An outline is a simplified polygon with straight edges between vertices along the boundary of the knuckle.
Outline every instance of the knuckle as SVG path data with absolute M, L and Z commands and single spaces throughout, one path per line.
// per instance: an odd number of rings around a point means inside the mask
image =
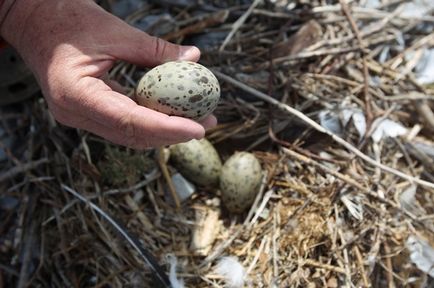
M 153 53 L 155 58 L 157 59 L 164 60 L 168 47 L 168 42 L 162 39 L 157 37 L 153 37 Z
M 133 113 L 131 110 L 129 113 L 120 118 L 119 123 L 117 128 L 121 131 L 120 136 L 121 134 L 120 144 L 133 149 L 140 150 L 148 148 L 153 147 L 152 139 L 153 139 L 152 135 L 143 135 L 146 137 L 139 137 L 138 130 L 133 120 Z
M 50 71 L 50 69 L 47 73 L 47 79 L 45 84 L 42 90 L 44 95 L 47 100 L 51 102 L 55 105 L 63 108 L 67 108 L 68 104 L 69 96 L 68 89 L 64 86 L 63 82 L 59 78 L 59 73 L 56 73 L 56 71 Z
M 48 97 L 45 98 L 50 99 L 48 100 L 54 104 L 52 105 L 58 106 L 63 108 L 67 108 L 68 106 L 68 95 L 65 91 L 59 90 L 61 91 L 53 91 L 52 93 L 48 93 Z
M 135 126 L 133 121 L 132 120 L 132 112 L 130 112 L 122 116 L 119 120 L 118 127 L 117 127 L 120 132 L 121 130 L 122 139 L 123 137 L 122 142 L 126 143 L 124 145 L 128 147 L 134 148 L 138 146 L 137 136 Z
M 58 109 L 51 109 L 51 113 L 55 120 L 59 123 L 63 125 L 68 126 L 68 127 L 73 126 L 69 118 L 67 117 L 66 117 L 65 113 L 64 113 Z

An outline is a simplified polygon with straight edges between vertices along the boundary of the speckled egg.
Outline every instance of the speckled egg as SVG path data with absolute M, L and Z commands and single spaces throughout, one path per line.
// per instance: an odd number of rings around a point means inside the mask
M 170 158 L 174 165 L 179 171 L 182 174 L 191 181 L 202 186 L 207 186 L 218 185 L 222 164 L 219 156 L 213 145 L 207 139 L 196 140 L 194 139 L 190 141 L 170 146 Z
M 251 206 L 256 196 L 259 191 L 262 179 L 262 171 L 261 166 L 257 158 L 253 154 L 246 152 L 239 152 L 230 157 L 224 164 L 222 168 L 222 172 L 220 178 L 220 185 L 222 201 L 226 208 L 231 212 L 238 213 L 242 212 Z
M 157 111 L 170 115 L 185 117 L 196 120 L 200 120 L 211 114 L 216 107 L 220 97 L 220 87 L 217 79 L 212 72 L 203 66 L 197 63 L 188 61 L 172 61 L 155 67 L 143 76 L 136 87 L 136 97 L 139 104 Z

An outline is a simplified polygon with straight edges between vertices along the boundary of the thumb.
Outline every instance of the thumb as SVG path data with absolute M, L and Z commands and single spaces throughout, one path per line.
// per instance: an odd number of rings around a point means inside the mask
M 173 60 L 179 60 L 198 61 L 200 56 L 200 52 L 198 48 L 193 46 L 183 46 L 171 43 L 160 38 L 152 36 L 123 22 L 119 24 L 116 35 L 120 38 L 115 42 L 115 46 L 111 53 L 115 58 L 119 59 L 141 66 L 151 67 Z

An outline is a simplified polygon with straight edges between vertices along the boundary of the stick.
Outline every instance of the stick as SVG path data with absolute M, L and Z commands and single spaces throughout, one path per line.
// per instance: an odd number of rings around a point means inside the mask
M 253 12 L 253 9 L 263 0 L 255 0 L 249 8 L 233 25 L 232 29 L 225 39 L 220 48 L 219 51 L 223 51 L 226 46 L 238 30 L 244 23 L 247 19 L 249 15 Z
M 366 55 L 363 51 L 366 46 L 362 38 L 360 31 L 357 26 L 357 25 L 352 16 L 348 6 L 345 0 L 340 0 L 341 7 L 343 12 L 348 20 L 353 31 L 359 44 L 362 48 L 363 71 L 364 85 L 364 92 L 366 111 L 366 120 L 367 132 L 371 126 L 373 119 L 372 110 L 370 101 L 371 99 L 369 92 L 369 73 L 367 65 Z
M 178 195 L 172 180 L 168 169 L 164 158 L 164 154 L 163 149 L 165 148 L 159 148 L 157 152 L 158 154 L 158 161 L 160 168 L 167 183 L 168 187 L 176 206 L 176 209 L 180 210 L 181 204 Z
M 32 170 L 41 165 L 49 162 L 49 158 L 43 158 L 38 160 L 26 163 L 16 166 L 5 172 L 1 174 L 0 175 L 0 182 L 2 182 L 15 176 L 21 173 L 28 172 L 26 171 Z
M 201 32 L 208 27 L 211 27 L 225 22 L 229 14 L 229 10 L 223 10 L 218 12 L 217 12 L 210 15 L 201 21 L 190 26 L 188 26 L 178 31 L 172 32 L 161 37 L 165 40 L 169 41 L 182 37 Z

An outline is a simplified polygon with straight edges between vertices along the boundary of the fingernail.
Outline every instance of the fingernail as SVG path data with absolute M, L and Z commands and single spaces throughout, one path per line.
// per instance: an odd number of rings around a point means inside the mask
M 179 53 L 179 60 L 184 60 L 197 61 L 200 55 L 200 52 L 198 48 L 194 46 L 181 46 Z

